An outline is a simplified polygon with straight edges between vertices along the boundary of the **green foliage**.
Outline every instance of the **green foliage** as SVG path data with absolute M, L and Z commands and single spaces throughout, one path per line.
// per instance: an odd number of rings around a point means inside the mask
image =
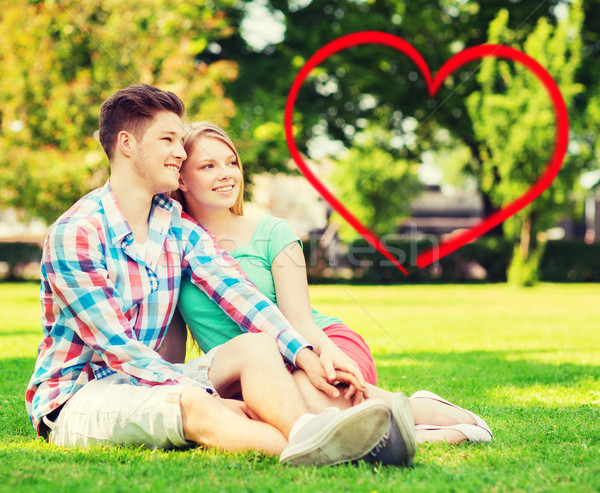
M 232 122 L 245 142 L 251 169 L 282 169 L 289 157 L 281 129 L 278 139 L 265 143 L 255 139 L 255 129 L 268 122 L 282 126 L 284 105 L 292 81 L 306 60 L 325 44 L 343 35 L 359 31 L 378 30 L 398 35 L 414 45 L 434 72 L 454 54 L 463 48 L 485 42 L 488 24 L 506 4 L 505 0 L 490 0 L 485 2 L 442 0 L 411 2 L 384 0 L 364 2 L 355 0 L 295 2 L 284 0 L 268 0 L 263 3 L 271 10 L 279 12 L 284 17 L 285 32 L 283 41 L 258 49 L 251 48 L 238 34 L 224 40 L 222 53 L 215 57 L 235 60 L 239 63 L 240 77 L 227 87 L 240 109 Z M 355 145 L 353 130 L 359 131 L 362 120 L 403 134 L 402 120 L 409 116 L 419 120 L 418 144 L 408 151 L 414 155 L 438 144 L 430 136 L 429 124 L 445 128 L 471 145 L 473 141 L 470 121 L 465 116 L 464 97 L 474 89 L 476 83 L 467 71 L 463 70 L 451 77 L 437 99 L 429 106 L 425 84 L 413 63 L 405 56 L 390 48 L 370 45 L 351 48 L 335 55 L 315 69 L 301 90 L 295 108 L 296 137 L 301 151 L 320 128 L 325 130 L 329 136 L 349 147 Z M 533 0 L 512 2 L 510 25 L 525 33 L 540 16 L 548 15 L 558 0 L 552 0 L 541 5 Z M 360 104 L 365 96 L 375 97 L 374 105 Z M 238 14 L 249 2 L 239 2 L 236 7 Z
M 581 46 L 585 41 L 587 54 L 598 52 L 597 0 L 587 0 L 583 5 L 587 15 L 584 20 L 581 5 L 555 0 L 541 3 L 531 0 L 515 2 L 491 1 L 359 2 L 344 0 L 333 4 L 327 0 L 294 3 L 281 0 L 269 0 L 264 4 L 283 15 L 285 26 L 284 40 L 261 49 L 253 49 L 236 35 L 224 41 L 222 57 L 234 59 L 240 63 L 240 77 L 229 86 L 232 95 L 242 110 L 233 118 L 244 144 L 250 172 L 257 169 L 283 170 L 289 155 L 284 143 L 281 112 L 291 83 L 305 61 L 327 42 L 347 33 L 365 30 L 379 30 L 399 35 L 412 44 L 423 56 L 433 73 L 454 54 L 463 48 L 494 40 L 517 46 L 521 43 L 525 50 L 547 67 L 556 79 L 569 103 L 573 131 L 568 162 L 559 182 L 539 200 L 544 211 L 534 227 L 541 229 L 554 225 L 558 216 L 574 214 L 568 203 L 570 188 L 580 170 L 588 168 L 593 161 L 600 120 L 592 117 L 599 111 L 588 109 L 590 98 L 598 92 L 598 63 L 579 63 L 583 54 Z M 492 119 L 505 120 L 507 130 L 492 128 L 474 133 L 471 117 L 475 100 L 467 110 L 467 97 L 477 90 L 476 66 L 466 67 L 449 77 L 434 100 L 429 101 L 424 82 L 412 62 L 392 49 L 380 46 L 359 46 L 336 54 L 316 68 L 300 90 L 295 110 L 296 139 L 300 149 L 310 155 L 310 143 L 317 135 L 325 135 L 349 148 L 358 147 L 357 137 L 367 124 L 386 129 L 391 137 L 404 138 L 403 145 L 379 144 L 382 149 L 393 154 L 396 159 L 421 160 L 424 152 L 435 152 L 435 163 L 444 168 L 444 178 L 461 185 L 464 181 L 458 173 L 467 173 L 485 183 L 480 187 L 487 215 L 506 203 L 505 196 L 516 197 L 534 181 L 549 155 L 554 132 L 553 115 L 544 89 L 523 70 L 505 64 L 501 74 L 507 79 L 490 88 L 486 95 L 485 110 L 490 110 Z M 507 138 L 511 138 L 510 158 L 518 157 L 527 166 L 512 166 L 495 153 L 497 163 L 489 163 L 490 149 L 485 149 L 488 137 L 493 147 L 502 146 Z M 487 196 L 497 184 L 495 175 L 488 170 L 496 165 L 505 168 L 510 177 L 493 199 Z M 517 237 L 522 217 L 517 217 L 505 225 L 509 238 Z M 269 138 L 262 142 L 257 138 L 265 125 L 270 125 Z M 504 101 L 513 99 L 512 106 L 493 99 L 495 89 Z M 495 21 L 501 8 L 508 8 L 511 14 Z M 405 123 L 411 119 L 419 124 L 405 129 Z M 441 139 L 439 129 L 450 134 L 450 138 Z M 559 22 L 565 9 L 569 10 L 569 17 Z M 494 20 L 493 35 L 488 36 L 488 28 Z M 557 203 L 556 207 L 547 208 L 545 203 Z M 509 95 L 506 84 L 513 88 Z
M 7 0 L 3 2 L 0 17 L 0 186 L 0 206 L 18 206 L 30 215 L 52 221 L 76 199 L 107 179 L 108 166 L 95 137 L 100 106 L 103 100 L 116 90 L 140 82 L 152 84 L 177 93 L 186 103 L 190 119 L 202 117 L 224 124 L 236 113 L 233 101 L 225 96 L 223 84 L 237 78 L 237 63 L 224 60 L 209 64 L 196 60 L 196 56 L 211 42 L 231 35 L 233 31 L 228 18 L 217 8 L 183 1 L 145 0 L 127 4 L 113 0 L 101 2 L 92 0 L 54 2 L 50 1 Z M 219 1 L 220 9 L 231 5 L 232 1 Z
M 384 237 L 384 242 L 389 251 L 403 262 L 409 273 L 407 277 L 362 238 L 350 242 L 347 246 L 347 253 L 340 263 L 350 266 L 351 276 L 346 270 L 344 279 L 331 274 L 325 275 L 321 267 L 322 263 L 333 263 L 326 250 L 322 253 L 317 250 L 317 242 L 304 242 L 304 250 L 310 283 L 320 283 L 335 284 L 351 282 L 361 284 L 385 285 L 392 284 L 502 283 L 507 281 L 508 276 L 521 276 L 510 280 L 513 284 L 530 286 L 538 281 L 565 283 L 600 283 L 600 243 L 587 244 L 580 240 L 550 240 L 535 252 L 542 258 L 525 261 L 509 240 L 496 236 L 479 238 L 440 260 L 435 264 L 425 269 L 413 268 L 418 254 L 433 247 L 431 239 L 412 240 L 404 238 Z M 482 266 L 486 273 L 485 279 L 473 278 L 471 269 L 476 265 Z M 521 263 L 516 269 L 514 262 Z M 322 257 L 314 259 L 320 253 Z
M 568 240 L 547 241 L 544 251 L 540 264 L 540 279 L 543 281 L 558 282 L 600 282 L 600 243 L 586 244 L 580 241 Z
M 418 193 L 419 185 L 416 173 L 416 165 L 405 159 L 398 159 L 395 155 L 382 150 L 372 138 L 367 143 L 349 150 L 344 157 L 337 162 L 331 177 L 338 198 L 361 222 L 378 235 L 390 234 L 394 233 L 402 217 L 410 213 L 410 200 Z M 358 233 L 335 212 L 332 219 L 340 223 L 339 233 L 342 238 L 349 239 L 358 236 Z
M 26 243 L 0 242 L 0 264 L 5 264 L 6 271 L 0 278 L 2 282 L 6 281 L 23 279 L 19 275 L 19 267 L 24 266 L 29 263 L 35 263 L 39 264 L 42 254 L 42 248 L 38 244 Z
M 480 166 L 476 174 L 480 188 L 491 200 L 497 209 L 523 195 L 543 173 L 553 150 L 556 132 L 554 115 L 550 98 L 542 85 L 528 69 L 521 65 L 493 58 L 487 58 L 482 63 L 477 79 L 483 88 L 467 97 L 467 107 L 479 145 Z M 541 252 L 537 244 L 538 233 L 551 226 L 563 215 L 569 196 L 582 169 L 582 162 L 567 157 L 562 169 L 550 187 L 530 205 L 505 223 L 505 232 L 512 241 L 520 241 L 519 255 L 513 261 L 509 278 L 523 284 L 535 283 L 537 267 Z M 554 27 L 543 17 L 523 43 L 523 50 L 548 70 L 558 84 L 568 108 L 572 107 L 574 98 L 585 89 L 575 81 L 575 74 L 582 57 L 580 30 L 583 20 L 581 1 L 569 5 L 569 14 Z M 490 25 L 489 38 L 490 43 L 513 43 L 515 34 L 508 26 L 509 11 L 502 10 Z

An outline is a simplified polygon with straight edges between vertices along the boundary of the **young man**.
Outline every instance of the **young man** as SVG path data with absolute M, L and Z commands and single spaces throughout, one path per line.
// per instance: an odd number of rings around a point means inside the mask
M 387 439 L 391 412 L 381 401 L 371 400 L 346 411 L 327 411 L 315 416 L 309 413 L 297 386 L 286 370 L 279 352 L 290 363 L 305 370 L 312 383 L 332 393 L 338 392 L 329 385 L 317 357 L 276 308 L 253 287 L 230 256 L 217 251 L 209 234 L 181 215 L 180 207 L 163 194 L 178 187 L 179 169 L 186 156 L 181 143 L 184 106 L 176 95 L 145 85 L 135 85 L 114 94 L 101 106 L 100 140 L 111 164 L 111 177 L 104 187 L 88 194 L 67 211 L 51 228 L 43 252 L 41 294 L 44 336 L 39 346 L 37 363 L 26 393 L 27 410 L 38 433 L 57 445 L 72 446 L 98 443 L 137 444 L 164 447 L 182 447 L 193 443 L 233 450 L 252 448 L 281 455 L 281 460 L 293 464 L 331 464 L 360 458 Z M 251 333 L 185 365 L 172 365 L 157 354 L 176 305 L 181 274 L 187 275 L 245 329 Z M 247 408 L 234 401 L 211 397 L 218 392 L 226 394 L 239 384 Z M 342 372 L 341 377 L 361 388 L 361 382 Z M 249 420 L 240 415 L 245 411 L 265 422 Z

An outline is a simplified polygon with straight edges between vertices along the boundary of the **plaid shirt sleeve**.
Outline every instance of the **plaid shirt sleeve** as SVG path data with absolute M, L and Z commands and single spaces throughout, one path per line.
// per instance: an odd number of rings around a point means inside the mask
M 183 219 L 184 238 L 188 238 L 182 265 L 183 274 L 189 275 L 192 281 L 210 297 L 244 330 L 251 332 L 266 332 L 276 340 L 281 354 L 289 362 L 295 366 L 297 354 L 305 347 L 313 348 L 309 342 L 297 332 L 274 304 L 263 295 L 258 290 L 247 278 L 237 262 L 226 251 L 221 251 L 216 247 L 213 237 L 186 215 Z
M 78 357 L 82 347 L 89 346 L 100 356 L 111 369 L 130 376 L 132 383 L 148 385 L 185 383 L 195 385 L 194 381 L 183 376 L 182 371 L 164 360 L 154 351 L 136 339 L 129 321 L 123 313 L 119 295 L 109 278 L 103 252 L 106 246 L 98 235 L 98 231 L 92 227 L 63 223 L 53 228 L 45 249 L 43 264 L 53 296 L 54 310 L 60 310 L 64 315 L 65 325 L 75 333 L 77 337 L 66 350 L 60 352 L 65 361 L 53 361 L 52 366 L 59 366 Z

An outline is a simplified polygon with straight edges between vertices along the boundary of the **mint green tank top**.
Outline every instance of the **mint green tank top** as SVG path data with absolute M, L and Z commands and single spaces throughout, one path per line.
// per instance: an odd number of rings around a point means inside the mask
M 236 248 L 230 252 L 247 276 L 256 286 L 260 292 L 276 304 L 277 302 L 271 266 L 275 258 L 285 247 L 296 241 L 301 244 L 301 240 L 297 237 L 288 223 L 284 220 L 270 216 L 264 216 L 259 222 L 248 244 Z M 223 343 L 244 332 L 215 302 L 191 282 L 189 278 L 182 278 L 178 307 L 194 338 L 205 353 L 214 347 Z M 336 323 L 343 323 L 340 319 L 323 315 L 312 308 L 314 322 L 322 329 Z

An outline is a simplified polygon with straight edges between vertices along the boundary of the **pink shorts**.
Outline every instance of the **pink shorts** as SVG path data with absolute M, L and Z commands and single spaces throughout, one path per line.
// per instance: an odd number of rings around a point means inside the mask
M 323 331 L 343 352 L 357 363 L 366 382 L 376 386 L 377 374 L 375 364 L 369 348 L 361 336 L 342 323 L 337 323 L 323 329 Z

